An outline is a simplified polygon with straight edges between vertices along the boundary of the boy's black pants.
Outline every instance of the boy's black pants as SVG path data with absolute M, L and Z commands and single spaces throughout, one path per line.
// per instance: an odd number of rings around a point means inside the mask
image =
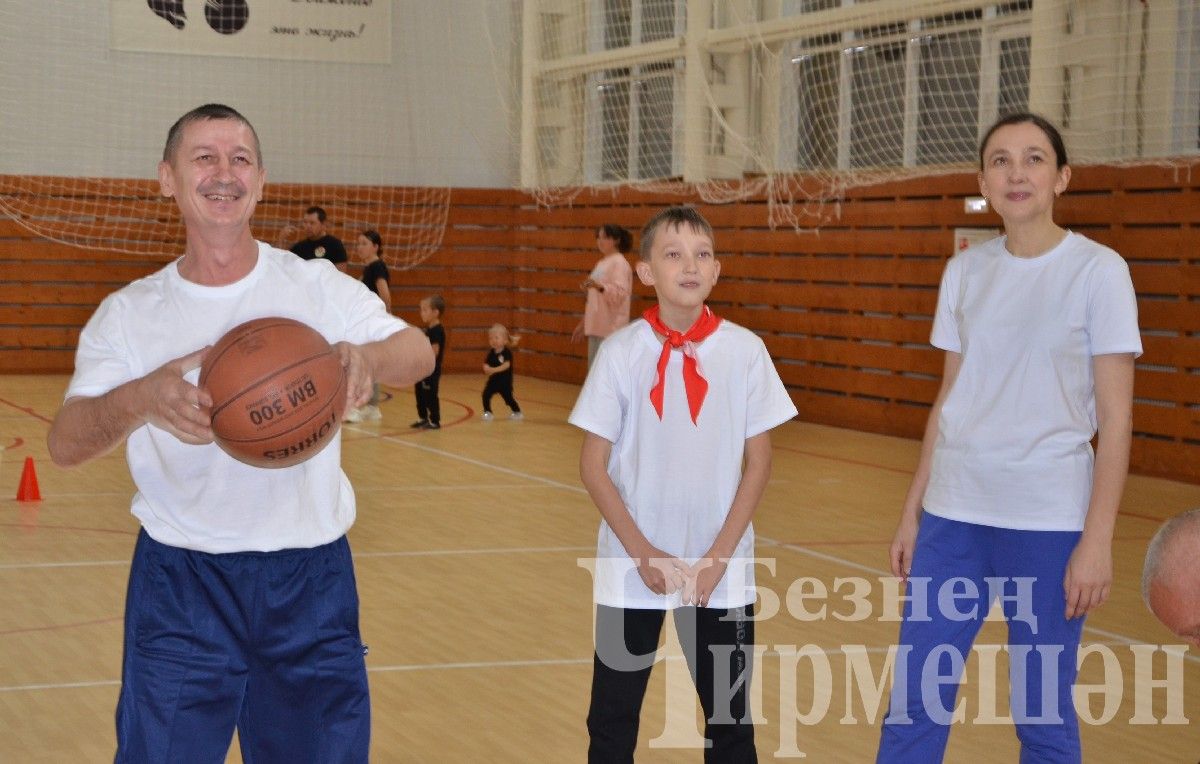
M 712 744 L 704 751 L 704 762 L 735 764 L 757 761 L 747 697 L 752 671 L 754 635 L 753 605 L 742 608 L 724 609 L 685 607 L 672 610 L 683 651 L 706 718 L 705 736 Z M 634 760 L 640 712 L 666 611 L 596 606 L 596 646 L 590 707 L 587 722 L 590 738 L 588 761 L 593 764 L 628 763 Z M 728 660 L 728 670 L 715 671 L 716 660 Z M 721 699 L 723 708 L 713 709 L 716 699 Z M 727 683 L 718 690 L 715 680 Z M 731 695 L 729 688 L 737 686 Z
M 417 410 L 419 418 L 434 424 L 440 424 L 440 406 L 438 393 L 440 374 L 433 374 L 417 383 L 415 389 Z

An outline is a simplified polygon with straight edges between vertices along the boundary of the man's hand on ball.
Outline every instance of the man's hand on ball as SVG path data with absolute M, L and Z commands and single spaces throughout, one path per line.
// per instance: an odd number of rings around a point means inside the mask
M 213 432 L 211 426 L 211 410 L 212 400 L 208 392 L 186 381 L 184 375 L 200 366 L 210 347 L 206 347 L 168 362 L 141 379 L 138 384 L 138 399 L 143 409 L 143 417 L 146 422 L 169 432 L 182 441 L 194 445 L 201 445 L 213 442 Z

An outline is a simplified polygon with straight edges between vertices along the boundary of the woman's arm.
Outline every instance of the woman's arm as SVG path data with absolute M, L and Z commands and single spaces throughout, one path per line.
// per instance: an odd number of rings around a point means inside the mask
M 389 282 L 385 279 L 381 277 L 376 280 L 375 291 L 384 303 L 389 315 L 392 311 L 392 302 Z
M 593 282 L 607 304 L 615 306 L 620 304 L 630 296 L 632 288 L 632 269 L 623 255 L 616 255 L 606 270 L 601 281 Z
M 941 408 L 961 369 L 962 357 L 960 353 L 945 351 L 942 384 L 931 408 L 924 432 L 919 461 L 903 503 L 900 521 L 889 551 L 891 572 L 902 579 L 907 578 L 910 571 L 924 495 L 929 481 L 934 451 L 939 435 L 939 421 Z
M 1096 454 L 1091 495 L 1082 535 L 1068 563 L 1064 580 L 1066 599 L 1066 615 L 1068 619 L 1084 615 L 1103 604 L 1108 599 L 1112 578 L 1112 562 L 1111 549 L 1114 527 L 1127 474 L 1132 432 L 1132 411 L 1134 356 L 1130 353 L 1097 355 L 1093 359 L 1093 366 L 1099 439 Z

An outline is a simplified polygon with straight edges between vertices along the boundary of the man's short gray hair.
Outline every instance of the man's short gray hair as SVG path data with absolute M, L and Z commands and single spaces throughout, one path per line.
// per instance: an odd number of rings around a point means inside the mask
M 1142 596 L 1148 607 L 1150 589 L 1154 582 L 1164 575 L 1165 550 L 1184 532 L 1193 532 L 1200 540 L 1200 507 L 1168 519 L 1158 530 L 1151 540 L 1146 554 L 1142 578 Z

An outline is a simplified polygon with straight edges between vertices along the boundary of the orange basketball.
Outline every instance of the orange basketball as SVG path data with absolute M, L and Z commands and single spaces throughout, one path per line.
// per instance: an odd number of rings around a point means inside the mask
M 252 320 L 231 329 L 210 349 L 200 370 L 199 385 L 212 395 L 212 426 L 218 445 L 233 458 L 257 467 L 278 468 L 299 464 L 322 450 L 338 432 L 344 411 L 347 383 L 339 356 L 320 333 L 300 322 L 279 316 Z

